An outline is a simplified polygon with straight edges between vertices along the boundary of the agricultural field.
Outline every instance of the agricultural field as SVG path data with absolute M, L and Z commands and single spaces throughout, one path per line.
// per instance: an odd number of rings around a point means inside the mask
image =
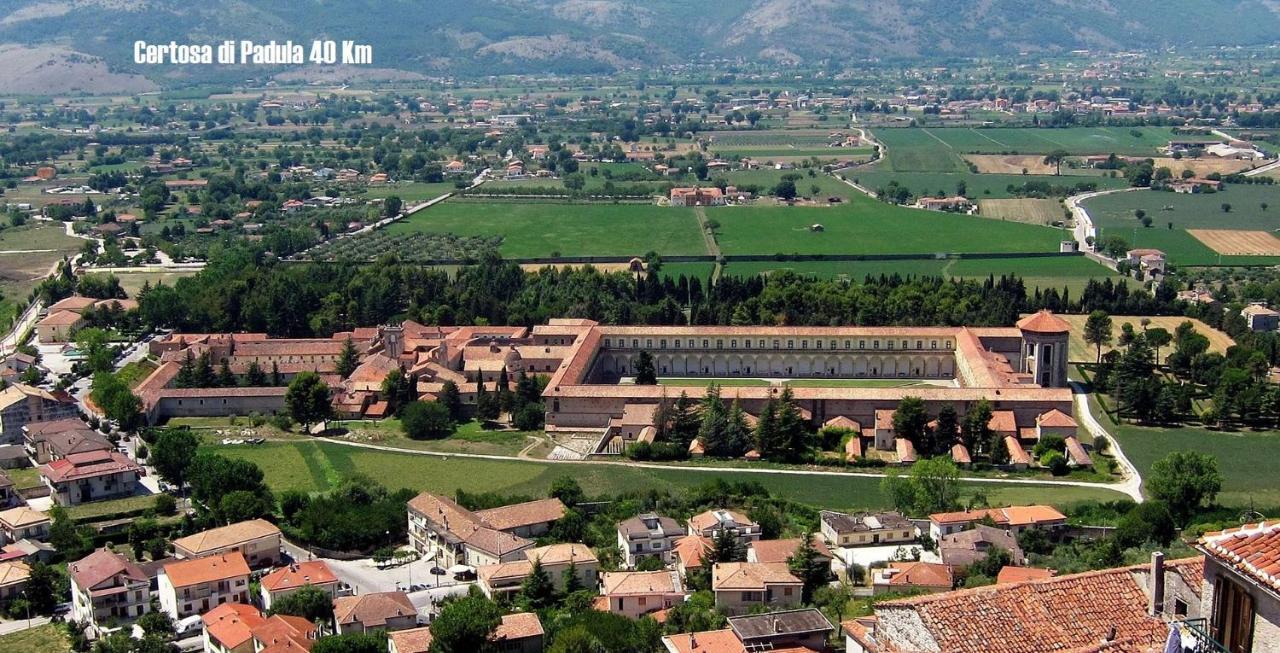
M 756 170 L 736 170 L 724 174 L 730 185 L 742 186 L 747 185 L 756 185 L 768 192 L 779 183 L 784 175 L 800 175 L 801 179 L 794 182 L 798 193 L 802 196 L 808 197 L 813 196 L 812 187 L 817 186 L 819 190 L 817 197 L 824 198 L 832 196 L 847 198 L 856 193 L 861 193 L 841 180 L 826 174 L 816 173 L 810 177 L 805 170 L 754 169 Z
M 723 254 L 883 254 L 887 253 L 924 254 L 939 252 L 1056 252 L 1060 236 L 1056 230 L 1022 224 L 998 222 L 970 216 L 910 209 L 891 205 L 858 194 L 843 204 L 831 207 L 732 207 L 708 212 L 708 216 L 719 222 L 718 241 Z M 815 223 L 824 226 L 820 232 L 810 229 Z
M 1100 190 L 1125 187 L 1129 184 L 1122 178 L 1114 178 L 1103 176 L 1061 175 L 975 174 L 967 170 L 954 172 L 898 172 L 881 165 L 864 169 L 847 169 L 840 172 L 845 178 L 855 181 L 873 192 L 885 187 L 893 180 L 916 196 L 955 195 L 959 189 L 959 184 L 963 183 L 966 197 L 983 199 L 1000 199 L 1016 197 L 1009 190 L 1009 186 L 1020 187 L 1028 183 L 1041 183 L 1069 188 L 1081 183 L 1092 183 Z
M 843 147 L 830 147 L 831 134 L 837 131 L 848 134 L 857 132 L 833 126 L 829 129 L 803 129 L 746 131 L 715 134 L 707 149 L 722 159 L 733 160 L 744 158 L 787 161 L 811 157 L 827 159 L 869 158 L 874 150 L 871 146 Z
M 805 276 L 820 278 L 843 278 L 859 282 L 869 275 L 937 276 L 942 274 L 949 261 L 944 259 L 908 259 L 900 260 L 808 261 L 731 261 L 722 269 L 722 276 L 738 276 L 742 277 L 788 271 Z
M 663 262 L 659 275 L 677 278 L 682 275 L 688 278 L 696 278 L 703 282 L 710 278 L 713 272 L 715 264 L 711 262 Z
M 65 235 L 63 223 L 34 222 L 20 227 L 11 227 L 0 231 L 0 325 L 7 326 L 16 314 L 17 301 L 25 301 L 40 279 L 44 277 L 59 260 L 80 250 L 86 241 Z
M 143 272 L 119 272 L 113 273 L 119 280 L 121 286 L 130 297 L 136 297 L 137 293 L 147 284 L 154 285 L 161 283 L 170 286 L 174 285 L 178 279 L 194 275 L 196 271 L 160 272 Z
M 1050 225 L 1053 221 L 1064 221 L 1064 211 L 1062 203 L 1058 200 L 1046 199 L 981 199 L 979 203 L 979 215 L 988 218 L 1040 225 Z
M 308 259 L 319 261 L 373 261 L 385 254 L 394 253 L 406 261 L 426 262 L 477 258 L 486 252 L 497 250 L 502 242 L 502 236 L 459 236 L 450 233 L 396 232 L 383 229 L 323 242 L 307 252 Z
M 1164 328 L 1172 334 L 1181 322 L 1190 321 L 1198 333 L 1205 335 L 1209 339 L 1211 352 L 1223 353 L 1235 343 L 1228 335 L 1198 320 L 1179 316 L 1111 316 L 1113 327 L 1113 338 L 1119 334 L 1123 324 L 1130 323 L 1136 330 L 1141 330 L 1141 320 L 1146 319 L 1150 320 L 1149 328 Z M 1067 315 L 1062 316 L 1072 327 L 1069 343 L 1069 359 L 1073 362 L 1094 362 L 1097 358 L 1097 349 L 1083 340 L 1083 331 L 1088 315 Z M 1102 350 L 1104 354 L 1115 347 L 1103 345 Z M 1160 354 L 1162 358 L 1172 350 L 1166 347 Z
M 427 233 L 448 233 L 460 236 L 501 237 L 500 253 L 509 258 L 565 256 L 641 256 L 650 250 L 665 255 L 702 255 L 707 253 L 693 209 L 647 205 L 568 203 L 512 203 L 450 200 L 414 214 L 387 227 L 385 231 L 391 234 Z
M 543 461 L 467 459 L 363 449 L 335 443 L 301 440 L 289 442 L 271 442 L 253 447 L 210 445 L 206 448 L 224 456 L 252 461 L 263 469 L 266 481 L 276 493 L 290 490 L 313 492 L 330 490 L 352 474 L 364 474 L 385 483 L 392 489 L 427 490 L 451 495 L 457 490 L 545 497 L 553 480 L 563 475 L 574 477 L 588 494 L 609 493 L 625 487 L 628 491 L 663 490 L 677 491 L 717 479 L 757 482 L 782 497 L 823 508 L 846 510 L 889 507 L 890 499 L 882 491 L 879 477 L 845 477 L 779 473 L 759 474 L 723 469 L 702 469 L 686 466 L 658 469 L 587 463 L 557 464 Z M 1066 508 L 1085 501 L 1118 499 L 1121 494 L 1103 489 L 1020 484 L 969 483 L 962 484 L 964 496 L 981 490 L 994 505 L 1043 502 Z
M 1134 247 L 1162 249 L 1177 265 L 1223 265 L 1280 263 L 1280 256 L 1239 256 L 1221 255 L 1189 233 L 1189 229 L 1264 231 L 1274 232 L 1280 224 L 1280 185 L 1242 185 L 1228 184 L 1223 192 L 1215 193 L 1187 194 L 1146 190 L 1112 194 L 1093 198 L 1084 203 L 1101 237 L 1113 234 L 1123 237 Z M 1153 219 L 1153 227 L 1143 228 L 1135 217 L 1138 209 Z M 1223 212 L 1223 204 L 1230 204 L 1230 212 Z

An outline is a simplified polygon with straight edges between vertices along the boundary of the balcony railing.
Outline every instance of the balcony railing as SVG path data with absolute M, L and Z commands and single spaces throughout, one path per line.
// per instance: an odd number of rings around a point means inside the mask
M 1201 618 L 1183 620 L 1177 623 L 1184 629 L 1183 647 L 1185 651 L 1190 651 L 1194 653 L 1231 653 L 1210 635 L 1207 619 Z

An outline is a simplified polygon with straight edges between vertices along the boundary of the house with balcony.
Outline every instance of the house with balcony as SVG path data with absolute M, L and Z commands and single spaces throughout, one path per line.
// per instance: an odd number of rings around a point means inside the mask
M 282 561 L 282 534 L 279 528 L 263 519 L 255 519 L 235 523 L 193 534 L 173 541 L 174 555 L 180 559 L 189 559 L 240 552 L 251 568 L 258 569 L 275 566 Z
M 51 525 L 51 519 L 47 514 L 30 508 L 26 506 L 21 506 L 5 510 L 0 512 L 0 545 L 9 544 L 23 540 L 32 540 L 41 541 L 47 539 Z
M 729 615 L 744 614 L 760 606 L 772 609 L 785 609 L 800 606 L 803 582 L 791 573 L 786 563 L 765 563 L 732 562 L 715 564 L 712 569 L 712 588 L 717 609 Z
M 333 601 L 334 618 L 338 634 L 358 633 L 377 630 L 387 632 L 409 629 L 417 626 L 417 611 L 404 592 L 374 592 L 354 596 L 340 597 Z
M 593 590 L 597 587 L 599 562 L 589 547 L 580 543 L 560 543 L 527 550 L 523 560 L 481 566 L 477 570 L 479 588 L 488 597 L 495 598 L 501 595 L 518 592 L 524 579 L 532 572 L 535 562 L 539 564 L 558 592 L 566 589 L 566 572 L 572 568 L 580 588 Z
M 557 499 L 546 499 L 474 512 L 463 507 L 447 497 L 425 492 L 408 501 L 408 528 L 410 545 L 423 557 L 433 559 L 438 565 L 446 568 L 456 565 L 479 566 L 524 560 L 526 550 L 535 547 L 531 539 L 547 532 L 552 524 L 564 514 L 565 506 Z
M 618 545 L 624 566 L 634 568 L 644 557 L 659 557 L 664 563 L 671 562 L 675 541 L 687 534 L 686 529 L 673 519 L 653 513 L 645 513 L 620 522 L 617 527 Z
M 629 571 L 606 573 L 602 575 L 601 594 L 598 606 L 609 612 L 635 619 L 647 614 L 667 609 L 684 602 L 686 594 L 681 574 L 675 571 L 664 570 L 651 572 Z
M 910 520 L 897 512 L 859 513 L 850 514 L 831 511 L 820 511 L 820 526 L 821 534 L 830 545 L 836 547 L 874 546 L 890 544 L 909 544 L 915 541 L 918 530 Z
M 761 527 L 740 512 L 726 509 L 707 510 L 688 519 L 688 534 L 697 535 L 713 540 L 723 531 L 727 531 L 733 534 L 743 546 L 761 538 Z
M 53 499 L 58 505 L 71 506 L 89 502 L 133 496 L 139 488 L 139 480 L 145 472 L 141 467 L 124 455 L 114 451 L 90 451 L 70 455 L 40 466 L 39 472 Z
M 237 552 L 227 554 L 174 562 L 164 566 L 158 579 L 160 608 L 174 620 L 205 613 L 223 603 L 250 603 L 249 585 L 250 569 L 243 555 Z
M 151 605 L 150 579 L 142 569 L 119 554 L 106 549 L 99 549 L 82 559 L 68 565 L 67 572 L 70 581 L 72 601 L 70 619 L 88 624 L 93 631 L 100 634 L 107 628 L 130 622 L 150 611 Z
M 309 586 L 319 589 L 329 596 L 331 600 L 337 597 L 340 581 L 324 560 L 311 560 L 313 561 L 294 562 L 273 571 L 262 577 L 259 582 L 263 608 L 270 609 L 273 602 L 302 588 Z

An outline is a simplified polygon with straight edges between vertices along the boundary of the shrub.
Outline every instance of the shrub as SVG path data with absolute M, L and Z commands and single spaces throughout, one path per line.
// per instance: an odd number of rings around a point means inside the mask
M 401 416 L 401 423 L 403 431 L 409 438 L 417 440 L 446 438 L 456 432 L 456 425 L 450 417 L 448 409 L 442 404 L 434 402 L 415 401 L 404 407 Z
M 1041 465 L 1049 469 L 1052 475 L 1057 476 L 1061 476 L 1065 475 L 1070 471 L 1068 461 L 1066 457 L 1062 452 L 1052 451 L 1045 454 L 1040 460 Z
M 172 495 L 162 493 L 155 496 L 154 510 L 157 515 L 173 515 L 176 511 L 176 500 Z

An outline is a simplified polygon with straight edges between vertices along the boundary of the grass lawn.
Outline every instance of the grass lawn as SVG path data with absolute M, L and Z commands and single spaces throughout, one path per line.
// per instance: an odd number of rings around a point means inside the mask
M 80 521 L 100 521 L 122 514 L 143 510 L 154 506 L 156 495 L 137 495 L 119 499 L 93 502 L 67 507 L 68 514 L 73 518 Z
M 25 299 L 54 264 L 65 256 L 79 251 L 86 241 L 66 235 L 63 223 L 32 222 L 20 227 L 8 228 L 0 232 L 0 294 L 5 298 L 0 304 L 0 326 L 8 327 L 16 312 L 16 301 Z M 52 250 L 48 251 L 29 251 L 25 250 Z
M 121 286 L 130 297 L 136 297 L 139 291 L 148 283 L 153 286 L 162 283 L 171 287 L 180 279 L 194 275 L 196 271 L 181 271 L 179 272 L 139 272 L 113 273 L 119 280 Z
M 689 278 L 696 278 L 703 282 L 710 278 L 714 268 L 714 264 L 709 262 L 671 263 L 663 262 L 659 275 L 675 278 L 683 275 Z
M 768 192 L 781 181 L 782 176 L 789 174 L 802 176 L 795 183 L 798 194 L 807 197 L 812 196 L 812 186 L 817 185 L 820 190 L 817 196 L 821 198 L 832 196 L 847 198 L 854 194 L 861 194 L 857 190 L 840 180 L 826 174 L 818 173 L 810 177 L 807 170 L 780 170 L 759 169 L 755 170 L 735 170 L 725 175 L 731 185 L 758 185 Z
M 348 434 L 339 437 L 346 440 L 429 451 L 436 451 L 448 453 L 468 453 L 498 455 L 514 455 L 530 443 L 529 437 L 542 437 L 541 432 L 526 432 L 507 430 L 498 431 L 481 429 L 479 422 L 469 421 L 460 425 L 456 433 L 448 438 L 437 440 L 414 440 L 404 436 L 399 419 L 391 418 L 379 421 L 340 421 L 330 422 L 331 428 L 348 430 Z
M 919 385 L 928 385 L 917 381 L 892 379 L 824 379 L 812 378 L 777 380 L 762 378 L 682 378 L 671 377 L 657 379 L 660 386 L 706 387 L 714 383 L 723 387 L 761 387 L 773 385 L 777 383 L 798 387 L 874 388 L 905 387 Z
M 1152 464 L 1172 451 L 1181 450 L 1199 451 L 1216 457 L 1224 479 L 1223 490 L 1217 501 L 1223 505 L 1242 508 L 1252 504 L 1264 512 L 1280 506 L 1280 482 L 1275 473 L 1275 461 L 1280 459 L 1280 432 L 1243 430 L 1232 432 L 1216 431 L 1197 426 L 1184 426 L 1176 428 L 1143 427 L 1126 423 L 1117 425 L 1099 409 L 1096 401 L 1091 398 L 1095 416 L 1101 415 L 1100 422 L 1117 439 L 1126 454 L 1144 477 L 1148 479 Z
M 707 253 L 692 209 L 649 205 L 487 202 L 449 200 L 386 227 L 393 232 L 445 232 L 468 236 L 504 236 L 500 250 L 503 255 L 515 258 L 546 257 L 557 254 L 565 256 L 641 256 L 651 250 L 666 255 L 699 255 Z
M 0 635 L 0 651 L 7 651 L 15 653 L 72 653 L 70 642 L 63 627 L 52 624 L 46 624 L 30 629 L 22 630 L 5 635 Z
M 989 276 L 1014 275 L 1021 277 L 1028 290 L 1054 288 L 1060 291 L 1065 287 L 1069 289 L 1073 298 L 1078 298 L 1087 282 L 1091 278 L 1101 279 L 1109 277 L 1116 281 L 1125 279 L 1110 269 L 1082 256 L 1061 257 L 996 258 L 984 259 L 959 259 L 945 270 L 950 276 L 977 279 L 983 279 Z
M 890 275 L 895 274 L 920 276 L 941 274 L 948 261 L 937 259 L 913 259 L 907 260 L 835 261 L 767 261 L 731 262 L 726 265 L 721 276 L 752 276 L 760 274 L 769 274 L 783 270 L 792 271 L 800 275 L 821 278 L 845 278 L 860 282 L 867 276 Z
M 922 151 L 930 149 L 944 157 L 946 152 L 961 153 L 976 153 L 1045 154 L 1062 148 L 1072 155 L 1105 154 L 1157 156 L 1159 147 L 1166 145 L 1173 136 L 1171 128 L 1155 127 L 1128 128 L 1124 127 L 1024 128 L 1020 127 L 989 128 L 981 129 L 958 127 L 954 128 L 912 128 L 875 130 L 875 136 L 885 143 L 892 159 L 897 147 L 909 151 L 913 164 L 917 163 Z M 946 168 L 926 167 L 922 168 L 904 168 L 929 170 Z
M 127 364 L 117 372 L 117 377 L 126 382 L 129 388 L 133 389 L 157 368 L 156 364 L 148 360 L 144 360 L 131 362 Z
M 1101 196 L 1083 203 L 1102 236 L 1115 235 L 1123 237 L 1134 247 L 1163 249 L 1176 265 L 1218 265 L 1218 254 L 1184 230 L 1197 228 L 1275 231 L 1280 222 L 1280 186 L 1246 185 L 1228 185 L 1224 192 L 1204 194 L 1181 194 L 1169 192 L 1145 190 Z M 1222 265 L 1280 263 L 1280 257 L 1240 256 L 1221 256 Z M 1153 227 L 1143 228 L 1134 215 L 1141 208 L 1153 221 Z M 1231 212 L 1222 212 L 1223 203 L 1231 204 Z M 1270 204 L 1266 211 L 1261 208 L 1262 203 Z
M 417 455 L 361 449 L 323 441 L 271 442 L 257 447 L 208 447 L 221 455 L 249 460 L 262 467 L 268 483 L 277 493 L 288 489 L 311 492 L 328 490 L 351 474 L 361 473 L 376 479 L 393 489 L 405 488 L 453 494 L 458 489 L 474 492 L 488 491 L 537 497 L 546 495 L 553 480 L 565 475 L 575 478 L 588 494 L 686 488 L 719 478 L 731 481 L 755 481 L 786 498 L 821 507 L 846 510 L 889 507 L 890 499 L 880 490 L 880 478 L 818 476 L 795 474 L 753 474 L 724 470 L 702 470 L 684 466 L 661 470 L 586 463 L 556 464 L 540 461 L 467 459 Z M 965 483 L 963 492 L 967 495 L 980 489 L 994 505 L 1044 502 L 1063 507 L 1084 501 L 1117 499 L 1121 496 L 1111 490 L 1057 486 Z
M 707 212 L 721 224 L 717 239 L 725 255 L 748 254 L 929 254 L 943 252 L 1055 252 L 1061 237 L 1056 229 L 1009 222 L 999 222 L 971 216 L 912 209 L 886 204 L 865 196 L 853 196 L 846 204 L 830 207 L 733 207 Z M 816 223 L 823 225 L 823 231 L 811 231 L 810 226 Z
M 1178 316 L 1146 316 L 1151 321 L 1149 328 L 1165 328 L 1171 335 L 1175 331 L 1178 325 L 1186 321 L 1191 321 L 1197 332 L 1210 339 L 1210 351 L 1225 354 L 1227 348 L 1235 344 L 1228 335 L 1207 325 L 1199 320 Z M 1072 329 L 1069 342 L 1069 359 L 1073 361 L 1096 362 L 1098 353 L 1097 349 L 1083 340 L 1083 331 L 1088 315 L 1067 315 L 1060 316 L 1072 325 Z M 1114 336 L 1118 337 L 1124 324 L 1131 323 L 1135 330 L 1142 331 L 1141 321 L 1145 316 L 1111 316 Z M 1160 353 L 1161 359 L 1173 351 L 1172 345 L 1161 349 Z M 1115 346 L 1105 346 L 1101 349 L 1104 354 Z
M 25 468 L 8 469 L 4 470 L 13 482 L 15 489 L 23 489 L 39 487 L 44 485 L 37 467 L 23 467 Z

